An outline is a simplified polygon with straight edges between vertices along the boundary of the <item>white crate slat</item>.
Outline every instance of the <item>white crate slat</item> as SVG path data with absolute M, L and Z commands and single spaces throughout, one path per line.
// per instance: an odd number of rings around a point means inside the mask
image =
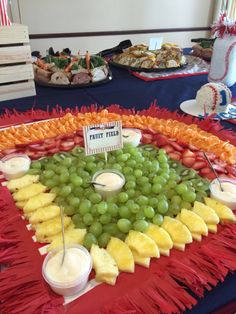
M 15 44 L 29 43 L 29 40 L 28 27 L 24 25 L 17 24 L 13 24 L 10 26 L 0 26 L 0 45 Z
M 23 46 L 4 47 L 0 47 L 0 65 L 1 65 L 24 62 L 31 62 L 31 50 L 29 45 L 25 45 Z
M 23 64 L 25 65 L 20 65 L 4 67 L 0 67 L 0 84 L 4 83 L 20 81 L 25 80 L 32 79 L 34 78 L 33 67 L 32 69 L 32 64 Z
M 11 99 L 15 99 L 24 97 L 33 96 L 35 95 L 35 85 L 33 80 L 29 80 L 31 81 L 25 82 L 12 84 L 4 85 L 0 86 L 0 101 L 3 101 Z

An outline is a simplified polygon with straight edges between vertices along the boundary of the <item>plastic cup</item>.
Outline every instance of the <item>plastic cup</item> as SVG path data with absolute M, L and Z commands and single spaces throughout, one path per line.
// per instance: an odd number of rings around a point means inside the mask
M 1 159 L 0 164 L 0 169 L 7 180 L 18 178 L 22 176 L 29 170 L 31 162 L 30 158 L 27 155 L 23 154 L 9 154 Z
M 216 179 L 211 182 L 210 187 L 211 197 L 215 199 L 221 203 L 227 206 L 232 209 L 236 209 L 236 180 L 232 178 L 220 178 L 221 184 L 223 188 L 224 191 L 221 191 L 220 188 L 218 180 Z M 227 190 L 226 183 L 230 183 L 234 188 L 232 192 L 227 192 Z
M 67 245 L 66 250 L 72 248 L 77 249 L 83 258 L 83 262 L 79 257 L 78 260 L 78 268 L 83 268 L 80 274 L 76 276 L 73 280 L 65 281 L 57 281 L 48 273 L 47 264 L 57 253 L 63 250 L 62 247 L 56 249 L 47 254 L 44 261 L 42 268 L 42 273 L 45 280 L 50 286 L 53 291 L 59 295 L 68 296 L 74 295 L 81 291 L 86 285 L 88 281 L 88 278 L 92 268 L 92 260 L 90 255 L 86 248 L 80 245 L 75 244 L 73 245 Z M 67 250 L 66 254 L 69 252 Z
M 128 128 L 124 128 L 123 130 L 122 128 L 122 135 L 123 143 L 125 144 L 129 144 L 135 147 L 137 147 L 140 143 L 142 135 L 141 131 L 137 129 Z

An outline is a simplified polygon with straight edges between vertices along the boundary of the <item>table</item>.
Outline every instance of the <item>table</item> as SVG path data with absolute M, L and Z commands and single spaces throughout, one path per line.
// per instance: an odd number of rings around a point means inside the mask
M 49 108 L 59 104 L 63 108 L 94 104 L 101 106 L 107 106 L 111 104 L 118 104 L 126 108 L 136 108 L 136 110 L 148 108 L 156 99 L 158 106 L 167 108 L 172 111 L 177 110 L 182 101 L 194 98 L 198 89 L 207 82 L 207 76 L 203 75 L 167 80 L 148 82 L 140 80 L 127 71 L 122 69 L 111 67 L 113 75 L 113 80 L 108 84 L 100 85 L 100 86 L 81 89 L 55 89 L 47 87 L 43 87 L 37 86 L 37 96 L 26 98 L 2 102 L 0 102 L 0 114 L 5 108 L 12 109 L 14 108 L 20 111 L 24 111 L 33 107 L 43 109 Z M 232 274 L 227 276 L 223 284 L 219 284 L 213 291 L 206 293 L 205 298 L 199 301 L 198 305 L 191 310 L 186 312 L 186 314 L 203 314 L 212 313 L 226 304 L 236 299 L 236 292 L 235 288 L 236 282 L 236 274 Z M 224 128 L 230 128 L 236 131 L 236 125 L 225 122 L 222 122 Z M 236 97 L 236 84 L 231 88 L 233 97 Z M 236 303 L 234 309 L 236 311 Z

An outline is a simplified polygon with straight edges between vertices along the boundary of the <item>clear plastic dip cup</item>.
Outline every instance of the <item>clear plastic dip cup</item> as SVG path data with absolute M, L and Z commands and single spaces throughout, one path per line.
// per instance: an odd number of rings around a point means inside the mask
M 22 176 L 29 170 L 31 162 L 30 158 L 27 155 L 23 154 L 9 154 L 1 159 L 0 164 L 0 169 L 2 172 L 5 178 L 8 180 L 21 177 Z
M 217 179 L 213 180 L 210 185 L 210 187 L 211 197 L 232 209 L 236 209 L 236 180 L 232 178 L 220 178 L 221 186 L 222 184 L 223 191 L 221 191 L 219 183 Z
M 53 291 L 60 295 L 67 296 L 74 295 L 81 291 L 87 284 L 89 275 L 91 271 L 92 265 L 92 260 L 90 255 L 86 248 L 80 245 L 74 244 L 76 245 L 66 245 L 66 252 L 63 264 L 62 265 L 63 251 L 61 247 L 50 252 L 46 257 L 43 264 L 42 271 L 43 276 L 45 280 L 50 286 Z

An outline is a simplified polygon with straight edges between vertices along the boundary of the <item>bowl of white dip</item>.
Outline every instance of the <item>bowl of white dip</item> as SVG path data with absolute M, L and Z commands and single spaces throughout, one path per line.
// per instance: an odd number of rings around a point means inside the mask
M 216 179 L 211 182 L 210 187 L 211 197 L 213 198 L 232 209 L 236 209 L 236 179 L 226 178 L 220 178 L 221 185 L 223 189 L 223 191 L 222 192 L 218 181 L 217 179 Z
M 62 265 L 63 251 L 61 247 L 50 252 L 45 258 L 42 269 L 42 273 L 45 280 L 50 286 L 53 291 L 60 295 L 67 296 L 74 295 L 83 289 L 87 283 L 89 275 L 91 271 L 92 265 L 92 260 L 90 255 L 86 248 L 80 245 L 68 245 L 66 248 L 66 252 L 63 263 Z
M 8 180 L 21 177 L 22 176 L 29 170 L 31 162 L 30 158 L 27 155 L 23 154 L 9 154 L 1 159 L 0 164 L 0 169 L 2 172 L 5 178 Z

